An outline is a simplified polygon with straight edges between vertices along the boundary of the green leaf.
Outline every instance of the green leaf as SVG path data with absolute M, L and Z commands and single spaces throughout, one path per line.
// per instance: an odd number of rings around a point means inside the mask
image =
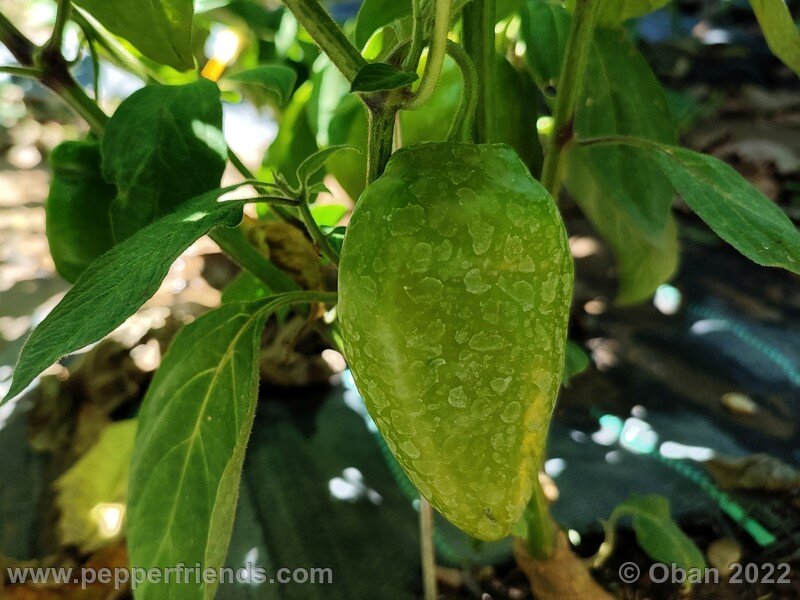
M 567 340 L 565 359 L 564 372 L 562 385 L 567 388 L 571 379 L 586 370 L 590 363 L 589 357 L 582 347 L 571 340 Z
M 594 178 L 594 171 L 590 170 L 583 155 L 574 146 L 565 155 L 565 183 L 581 209 L 601 236 L 608 241 L 616 258 L 619 282 L 616 303 L 624 305 L 640 302 L 650 297 L 658 287 L 673 275 L 678 266 L 678 245 L 676 224 L 672 216 L 668 216 L 664 231 L 657 237 L 650 236 L 636 226 L 625 212 L 616 209 L 607 201 L 616 190 L 603 187 L 604 183 Z
M 614 26 L 619 25 L 628 20 L 639 17 L 659 9 L 667 4 L 672 0 L 604 0 L 600 5 L 597 19 L 598 25 L 609 26 Z M 566 4 L 570 11 L 574 11 L 575 0 L 569 0 Z
M 612 135 L 632 135 L 674 145 L 677 134 L 664 91 L 646 60 L 629 41 L 624 31 L 597 29 L 591 46 L 584 84 L 576 108 L 574 128 L 578 138 Z M 672 193 L 669 183 L 654 166 L 642 160 L 632 151 L 620 151 L 619 147 L 603 147 L 585 148 L 587 167 L 610 194 L 607 203 L 628 214 L 634 223 L 655 238 L 663 232 L 671 205 Z M 566 10 L 559 6 L 530 1 L 523 12 L 521 33 L 527 47 L 526 59 L 539 86 L 545 89 L 551 84 L 557 88 L 570 20 Z
M 233 281 L 224 288 L 221 299 L 222 303 L 243 302 L 249 302 L 266 299 L 278 292 L 293 291 L 298 289 L 297 287 L 289 289 L 272 290 L 262 281 L 248 271 L 242 271 Z M 289 307 L 285 307 L 277 311 L 277 316 L 279 321 L 284 321 L 288 315 L 289 311 Z
M 103 173 L 107 180 L 117 185 L 118 195 L 111 208 L 112 223 L 117 241 L 123 240 L 145 225 L 173 210 L 183 202 L 218 187 L 226 163 L 227 147 L 222 134 L 222 112 L 218 87 L 212 82 L 202 79 L 194 83 L 178 86 L 148 86 L 136 92 L 123 102 L 109 121 L 102 145 Z
M 350 83 L 330 61 L 322 54 L 314 63 L 314 71 L 310 78 L 313 84 L 313 88 L 307 108 L 310 126 L 316 137 L 318 146 L 322 148 L 332 144 L 329 137 L 329 128 L 339 105 L 344 97 L 348 98 L 363 106 L 359 99 L 350 94 Z
M 291 95 L 293 89 L 297 79 L 297 75 L 293 68 L 279 64 L 273 64 L 271 65 L 263 65 L 228 76 L 224 79 L 241 83 L 256 84 L 276 93 L 281 104 L 285 103 Z
M 88 12 L 110 31 L 126 39 L 146 57 L 158 63 L 168 65 L 178 70 L 183 71 L 194 68 L 194 61 L 192 49 L 192 38 L 193 0 L 161 0 L 157 1 L 125 0 L 74 0 L 74 4 Z
M 584 87 L 576 111 L 574 129 L 578 138 L 613 135 L 633 135 L 667 144 L 675 144 L 677 133 L 663 89 L 644 58 L 627 39 L 623 31 L 597 30 L 589 60 Z M 655 239 L 663 232 L 672 203 L 673 193 L 669 182 L 654 165 L 645 160 L 635 151 L 617 146 L 598 146 L 579 150 L 585 154 L 586 163 L 594 179 L 609 193 L 606 203 L 627 214 L 633 224 Z
M 638 544 L 653 560 L 668 564 L 673 563 L 682 569 L 705 568 L 706 564 L 702 553 L 692 540 L 686 536 L 672 519 L 668 500 L 662 496 L 655 495 L 634 496 L 616 507 L 608 523 L 612 528 L 621 517 L 630 515 Z
M 100 148 L 99 143 L 93 140 L 63 142 L 54 149 L 50 157 L 52 176 L 46 207 L 46 231 L 51 254 L 58 272 L 72 283 L 88 265 L 113 246 L 114 242 L 109 213 L 109 208 L 117 193 L 115 186 L 109 184 L 102 178 Z
M 783 211 L 775 204 L 750 184 L 728 165 L 713 157 L 681 148 L 647 144 L 644 148 L 660 167 L 683 199 L 719 236 L 757 264 L 778 267 L 800 274 L 800 233 Z
M 329 133 L 330 144 L 343 144 L 354 145 L 363 151 L 359 154 L 350 153 L 333 156 L 326 167 L 351 198 L 357 199 L 366 186 L 367 172 L 366 174 L 367 153 L 368 123 L 365 107 L 356 96 L 349 94 L 343 98 L 330 122 Z M 418 113 L 428 107 L 434 101 L 430 101 Z M 407 133 L 408 129 L 403 126 L 403 132 Z
M 241 302 L 246 302 L 265 299 L 272 294 L 272 291 L 259 279 L 247 271 L 243 271 L 223 289 L 221 299 L 222 303 Z
M 311 213 L 317 225 L 330 227 L 334 227 L 344 216 L 347 212 L 347 207 L 341 205 L 331 204 L 324 205 L 315 205 L 311 207 Z
M 304 160 L 297 169 L 296 176 L 301 185 L 305 188 L 308 188 L 313 176 L 317 174 L 323 167 L 328 160 L 336 153 L 347 150 L 361 152 L 356 146 L 336 145 L 316 152 Z
M 34 330 L 23 347 L 13 375 L 12 384 L 3 402 L 19 394 L 35 377 L 62 357 L 100 339 L 121 324 L 156 292 L 172 264 L 189 245 L 216 226 L 235 226 L 241 219 L 243 201 L 234 201 L 220 204 L 217 198 L 238 186 L 234 186 L 207 193 L 186 203 L 175 211 L 146 227 L 113 248 L 90 265 L 60 302 Z
M 495 16 L 497 21 L 499 21 L 508 17 L 522 8 L 526 4 L 525 0 L 496 0 Z
M 245 451 L 252 427 L 258 393 L 259 371 L 258 366 L 263 324 L 268 315 L 283 307 L 309 301 L 308 292 L 293 292 L 258 302 L 225 304 L 183 328 L 177 335 L 156 374 L 143 402 L 131 468 L 128 526 L 128 544 L 132 566 L 146 569 L 165 568 L 181 563 L 217 569 L 223 566 L 231 536 Z M 212 599 L 217 584 L 174 583 L 170 585 L 144 583 L 137 590 L 137 597 L 145 599 L 171 598 Z
M 355 32 L 355 42 L 358 48 L 363 48 L 371 36 L 379 29 L 412 13 L 411 0 L 365 0 L 361 6 L 356 19 Z
M 670 212 L 673 196 L 672 185 L 659 169 L 634 149 L 617 146 L 570 147 L 565 157 L 565 185 L 592 224 L 609 243 L 616 257 L 620 282 L 616 303 L 629 304 L 645 300 L 673 274 L 677 266 L 677 230 Z M 578 138 L 610 135 L 614 132 L 638 132 L 629 134 L 666 143 L 674 143 L 676 132 L 664 93 L 650 67 L 621 31 L 597 30 L 590 53 L 585 85 L 576 110 L 575 133 Z
M 201 13 L 210 11 L 227 6 L 233 2 L 233 0 L 194 0 L 194 4 L 196 13 Z
M 309 196 L 312 197 L 318 194 L 324 193 L 331 194 L 331 191 L 324 182 L 319 182 L 313 184 L 309 186 L 308 191 Z
M 96 443 L 55 481 L 56 503 L 59 510 L 59 526 L 60 542 L 66 546 L 77 546 L 83 552 L 90 554 L 121 535 L 121 529 L 104 529 L 103 511 L 118 511 L 121 521 L 127 498 L 129 467 L 137 425 L 136 418 L 111 423 L 103 429 Z
M 311 82 L 307 81 L 296 90 L 280 121 L 277 137 L 269 147 L 263 162 L 265 169 L 276 171 L 285 177 L 289 184 L 296 187 L 300 183 L 296 178 L 296 171 L 300 164 L 310 155 L 318 150 L 315 136 L 309 124 L 308 113 L 308 103 L 313 89 Z
M 784 0 L 749 0 L 752 6 L 770 49 L 778 58 L 800 77 L 800 32 L 792 17 Z
M 351 87 L 351 92 L 372 92 L 390 90 L 408 86 L 419 78 L 417 72 L 405 71 L 391 65 L 383 63 L 369 63 L 360 69 L 353 81 Z
M 346 226 L 326 227 L 322 225 L 321 229 L 337 253 L 341 253 L 345 233 L 347 229 Z
M 520 34 L 526 46 L 525 59 L 538 86 L 543 89 L 554 86 L 559 78 L 570 27 L 570 16 L 561 6 L 538 0 L 529 0 L 521 11 L 521 25 Z
M 527 73 L 521 73 L 503 56 L 497 54 L 494 65 L 494 87 L 496 100 L 494 104 L 494 131 L 490 142 L 508 144 L 514 148 L 536 179 L 540 175 L 543 159 L 543 153 L 537 129 L 537 92 L 535 84 Z M 457 87 L 460 92 L 463 88 L 463 83 Z M 424 108 L 415 112 L 419 114 Z
M 223 565 L 232 529 L 243 461 L 255 411 L 258 387 L 258 355 L 265 312 L 250 304 L 232 303 L 208 313 L 182 329 L 176 337 L 157 372 L 145 398 L 139 418 L 140 426 L 132 460 L 128 520 L 128 544 L 133 568 L 165 568 L 183 562 L 187 564 L 201 563 L 205 568 L 219 568 Z M 137 590 L 138 598 L 213 598 L 216 585 L 174 583 L 169 586 L 144 583 Z

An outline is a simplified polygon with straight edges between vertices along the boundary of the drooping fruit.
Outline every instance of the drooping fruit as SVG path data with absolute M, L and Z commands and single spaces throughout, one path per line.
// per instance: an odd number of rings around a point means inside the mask
M 550 418 L 562 374 L 573 271 L 565 230 L 554 202 L 509 146 L 448 143 L 423 143 L 401 149 L 391 158 L 384 174 L 365 190 L 358 203 L 344 239 L 339 272 L 339 311 L 346 358 L 372 416 L 394 455 L 420 490 L 443 515 L 475 537 L 488 540 L 504 537 L 520 516 L 530 496 L 544 448 Z

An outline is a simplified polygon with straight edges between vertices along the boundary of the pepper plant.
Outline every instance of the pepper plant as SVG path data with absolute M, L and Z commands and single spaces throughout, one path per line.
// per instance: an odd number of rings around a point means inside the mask
M 59 0 L 51 39 L 38 47 L 0 13 L 0 39 L 18 62 L 1 71 L 41 81 L 73 109 L 91 129 L 85 139 L 65 142 L 51 154 L 53 179 L 47 205 L 47 233 L 56 267 L 74 286 L 28 337 L 5 400 L 21 394 L 49 365 L 110 333 L 154 294 L 174 260 L 194 241 L 207 234 L 258 284 L 252 298 L 240 294 L 180 330 L 153 379 L 141 409 L 131 471 L 127 534 L 132 565 L 147 568 L 198 563 L 221 568 L 231 535 L 240 476 L 258 396 L 258 347 L 269 316 L 290 307 L 327 326 L 345 353 L 371 414 L 392 452 L 427 501 L 470 535 L 487 540 L 517 534 L 525 561 L 546 561 L 557 552 L 560 537 L 538 484 L 548 426 L 564 370 L 573 273 L 572 261 L 557 203 L 565 189 L 612 248 L 618 264 L 618 303 L 642 302 L 675 272 L 678 260 L 677 226 L 670 209 L 676 193 L 724 240 L 758 264 L 800 273 L 800 234 L 781 210 L 729 167 L 712 157 L 681 148 L 663 88 L 623 28 L 626 22 L 668 4 L 666 0 L 367 0 L 343 30 L 317 0 L 286 0 L 275 11 L 260 10 L 249 34 L 274 36 L 263 57 L 256 43 L 249 68 L 223 76 L 225 61 L 204 59 L 195 43 L 206 34 L 207 3 L 188 0 Z M 265 88 L 281 122 L 278 136 L 254 175 L 228 147 L 223 134 L 220 84 L 226 92 L 253 93 L 253 85 Z M 262 253 L 250 234 L 261 220 L 280 221 L 302 232 L 317 250 L 316 260 L 339 268 L 339 292 L 301 284 Z M 146 81 L 108 116 L 75 80 L 63 53 L 63 31 L 70 23 L 81 30 L 96 64 L 98 55 Z M 800 37 L 783 0 L 750 0 L 771 49 L 791 69 L 800 74 Z M 325 171 L 358 201 L 347 230 L 319 225 L 313 211 Z M 205 584 L 140 585 L 139 598 L 209 598 L 216 587 Z M 243 175 L 240 184 L 219 187 L 228 161 Z M 229 24 L 240 28 L 257 14 L 241 10 Z M 541 144 L 535 125 L 539 116 L 550 116 Z M 259 220 L 242 214 L 244 206 L 257 203 Z M 433 572 L 426 569 L 426 596 L 433 597 Z M 425 500 L 421 522 L 430 524 Z

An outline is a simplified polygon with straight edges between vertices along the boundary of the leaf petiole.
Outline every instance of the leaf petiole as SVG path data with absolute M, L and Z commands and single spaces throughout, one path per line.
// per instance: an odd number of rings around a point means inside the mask
M 477 72 L 473 63 L 465 51 L 460 45 L 448 40 L 447 53 L 455 61 L 461 72 L 463 81 L 463 93 L 460 105 L 447 136 L 448 141 L 468 141 L 474 124 L 478 102 L 478 81 Z
M 412 97 L 404 103 L 403 108 L 407 110 L 416 110 L 422 107 L 432 96 L 441 74 L 447 47 L 452 0 L 435 0 L 434 25 L 429 55 L 419 87 Z M 414 43 L 412 38 L 412 49 Z
M 273 205 L 297 207 L 301 205 L 300 200 L 278 196 L 263 195 L 245 199 L 245 202 L 250 203 L 259 203 Z
M 40 69 L 14 66 L 6 66 L 0 65 L 0 73 L 2 73 L 14 76 L 40 79 L 43 73 Z

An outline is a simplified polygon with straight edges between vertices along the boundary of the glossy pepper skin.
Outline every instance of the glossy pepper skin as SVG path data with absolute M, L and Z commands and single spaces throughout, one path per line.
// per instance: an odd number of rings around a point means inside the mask
M 360 197 L 344 240 L 339 271 L 339 314 L 346 357 L 369 410 L 392 452 L 417 487 L 443 515 L 471 535 L 487 541 L 504 537 L 518 520 L 530 496 L 544 448 L 550 418 L 561 380 L 574 269 L 564 227 L 554 202 L 508 145 L 420 143 L 400 150 L 391 158 L 385 172 Z

